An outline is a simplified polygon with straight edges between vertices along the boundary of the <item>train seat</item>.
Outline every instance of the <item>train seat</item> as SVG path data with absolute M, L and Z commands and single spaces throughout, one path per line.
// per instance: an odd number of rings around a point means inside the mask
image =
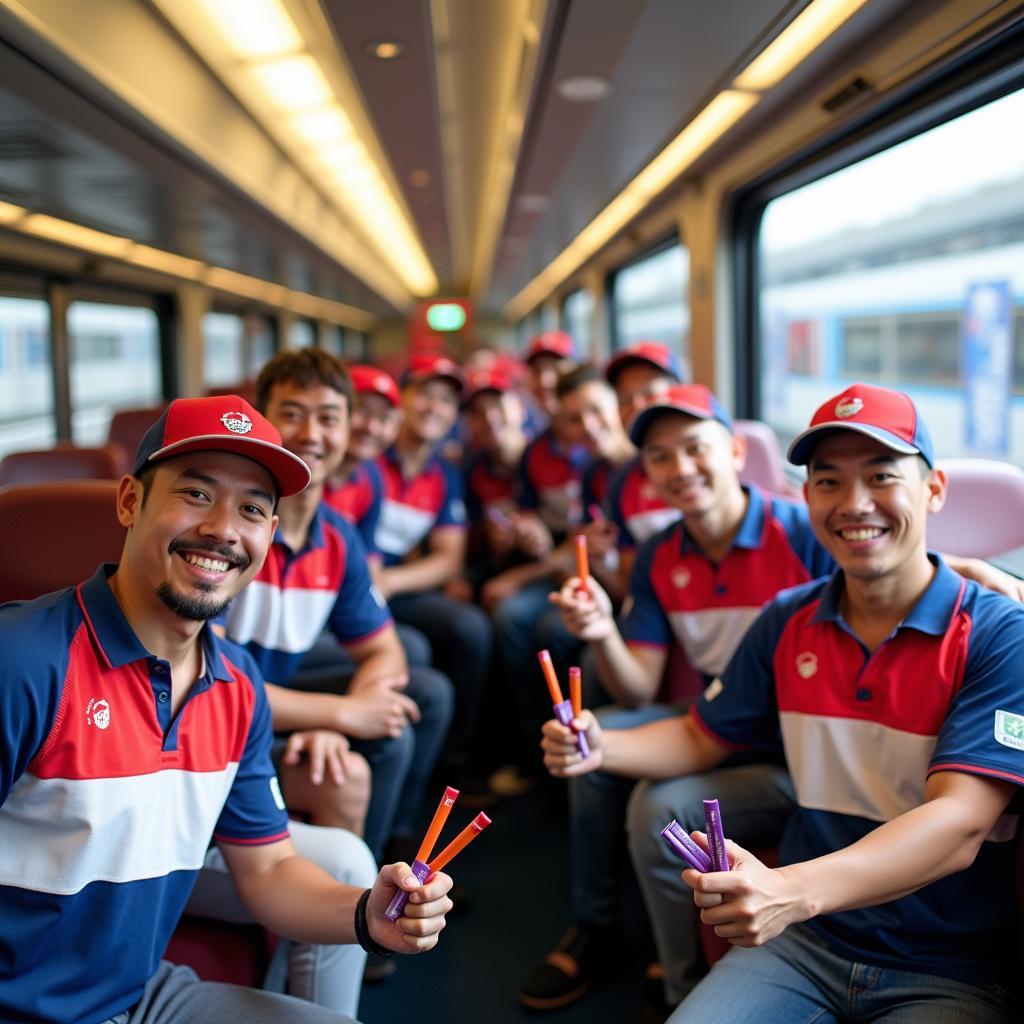
M 108 443 L 120 445 L 129 461 L 136 451 L 144 433 L 160 416 L 166 406 L 159 405 L 155 406 L 126 408 L 116 411 L 112 416 L 108 432 Z
M 777 436 L 772 428 L 762 421 L 739 419 L 734 421 L 735 432 L 746 439 L 748 448 L 746 464 L 740 474 L 742 482 L 755 484 L 772 494 L 788 497 L 796 497 L 800 493 L 789 482 L 785 473 L 783 459 Z
M 217 396 L 236 395 L 246 400 L 251 404 L 255 404 L 256 390 L 256 386 L 255 381 L 245 381 L 231 386 L 220 386 L 209 388 L 206 393 L 209 396 Z
M 1024 546 L 1024 471 L 1014 465 L 996 460 L 963 458 L 940 461 L 938 465 L 947 473 L 949 484 L 945 506 L 938 512 L 928 517 L 927 539 L 930 548 L 969 557 L 988 558 Z
M 124 453 L 120 446 L 110 445 L 99 447 L 79 447 L 66 444 L 47 449 L 14 452 L 7 455 L 0 462 L 0 486 L 41 483 L 50 481 L 118 479 L 122 474 L 124 463 Z

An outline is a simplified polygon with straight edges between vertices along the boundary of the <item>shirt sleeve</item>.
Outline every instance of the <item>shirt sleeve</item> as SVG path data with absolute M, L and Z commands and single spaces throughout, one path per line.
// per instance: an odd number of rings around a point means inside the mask
M 539 497 L 531 479 L 530 463 L 537 441 L 528 444 L 523 454 L 520 466 L 518 494 L 518 502 L 521 508 L 535 510 L 539 505 Z
M 276 842 L 288 836 L 288 820 L 284 802 L 270 756 L 272 738 L 271 717 L 262 679 L 253 660 L 238 648 L 234 646 L 232 661 L 239 660 L 254 691 L 254 708 L 245 746 L 234 780 L 214 831 L 216 841 L 242 845 L 258 845 Z M 242 680 L 237 679 L 232 685 L 246 685 Z
M 755 746 L 772 749 L 779 747 L 779 721 L 773 669 L 773 656 L 787 621 L 795 609 L 793 602 L 785 599 L 777 599 L 766 606 L 747 632 L 722 675 L 711 683 L 691 709 L 695 721 L 716 740 L 734 747 Z
M 364 467 L 371 496 L 367 509 L 356 525 L 367 556 L 372 559 L 380 559 L 380 553 L 376 546 L 375 537 L 380 517 L 383 498 L 383 481 L 378 467 L 372 462 L 365 462 Z
M 445 492 L 444 499 L 434 526 L 439 527 L 465 527 L 467 522 L 462 479 L 460 473 L 449 463 L 442 460 L 441 464 L 445 480 Z
M 620 627 L 623 638 L 628 645 L 638 645 L 666 647 L 672 643 L 673 635 L 670 624 L 661 602 L 658 598 L 653 581 L 654 556 L 658 548 L 661 538 L 652 538 L 640 548 L 631 573 L 629 594 L 624 604 L 625 611 Z
M 631 551 L 637 547 L 636 540 L 632 534 L 626 522 L 623 511 L 623 493 L 626 479 L 633 462 L 628 462 L 625 466 L 614 473 L 609 480 L 605 504 L 610 521 L 615 525 L 618 531 L 618 549 L 626 551 Z
M 978 591 L 970 625 L 968 656 L 965 665 L 963 682 L 949 709 L 939 735 L 928 772 L 954 770 L 1000 778 L 1024 787 L 1024 665 L 1020 653 L 1024 648 L 1024 608 L 1008 599 L 989 592 Z
M 804 565 L 813 580 L 832 575 L 836 567 L 834 561 L 817 540 L 812 530 L 806 505 L 778 498 L 772 500 L 772 513 L 785 529 L 791 547 Z
M 357 532 L 344 522 L 339 522 L 337 527 L 341 530 L 346 546 L 345 570 L 337 596 L 328 620 L 328 627 L 340 643 L 347 645 L 366 640 L 393 622 L 384 599 L 372 582 L 368 568 L 365 551 Z

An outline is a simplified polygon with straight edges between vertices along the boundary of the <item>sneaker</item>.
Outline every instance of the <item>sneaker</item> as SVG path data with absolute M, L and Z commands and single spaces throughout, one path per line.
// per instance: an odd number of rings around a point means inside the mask
M 646 971 L 643 986 L 640 1010 L 637 1018 L 638 1024 L 665 1024 L 675 1008 L 665 1001 L 663 980 L 664 970 L 661 964 L 650 964 Z
M 611 948 L 614 929 L 577 923 L 571 926 L 540 965 L 533 969 L 519 990 L 518 997 L 520 1003 L 529 1008 L 537 1010 L 552 1010 L 566 1006 L 580 999 L 588 990 L 604 966 Z

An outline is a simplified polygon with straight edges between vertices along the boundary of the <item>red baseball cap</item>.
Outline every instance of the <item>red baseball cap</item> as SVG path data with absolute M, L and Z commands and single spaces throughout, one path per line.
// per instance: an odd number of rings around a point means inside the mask
M 364 393 L 379 394 L 385 398 L 396 408 L 400 406 L 400 394 L 396 383 L 389 373 L 377 367 L 364 364 L 355 364 L 347 367 L 356 394 Z
M 706 386 L 699 384 L 676 384 L 657 396 L 654 401 L 637 412 L 630 421 L 628 429 L 630 438 L 637 447 L 641 447 L 648 428 L 654 419 L 665 412 L 681 412 L 698 419 L 715 419 L 722 423 L 731 433 L 734 429 L 732 418 L 710 390 Z
M 437 378 L 448 379 L 460 393 L 464 386 L 464 378 L 460 368 L 453 360 L 442 354 L 425 352 L 412 355 L 401 379 L 402 387 L 412 384 L 416 384 Z
M 251 459 L 265 468 L 276 481 L 281 498 L 301 492 L 309 484 L 310 472 L 303 460 L 285 449 L 278 430 L 247 401 L 233 394 L 213 397 L 173 400 L 143 437 L 136 452 L 132 473 L 135 477 L 150 464 L 190 452 L 205 451 L 224 451 Z
M 888 388 L 858 383 L 827 400 L 814 414 L 808 428 L 795 438 L 789 447 L 787 457 L 794 465 L 807 465 L 814 448 L 824 432 L 839 429 L 852 430 L 872 437 L 891 449 L 903 455 L 920 454 L 930 467 L 934 467 L 934 452 L 930 434 L 915 405 L 907 394 Z
M 468 406 L 476 396 L 487 391 L 501 393 L 513 389 L 513 382 L 497 368 L 482 369 L 471 372 L 466 379 L 465 389 L 462 395 L 462 406 Z
M 575 359 L 575 346 L 572 336 L 566 332 L 555 330 L 544 332 L 536 336 L 530 341 L 523 358 L 527 363 L 539 355 L 550 354 L 565 359 Z
M 652 341 L 639 341 L 616 353 L 605 366 L 605 378 L 614 386 L 615 380 L 626 365 L 632 362 L 642 362 L 648 364 L 681 382 L 685 378 L 678 358 L 666 345 Z

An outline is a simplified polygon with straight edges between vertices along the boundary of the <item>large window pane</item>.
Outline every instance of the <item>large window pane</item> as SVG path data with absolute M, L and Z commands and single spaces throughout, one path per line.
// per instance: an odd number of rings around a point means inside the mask
M 55 443 L 52 376 L 49 343 L 49 308 L 44 300 L 0 296 L 0 457 L 11 451 L 48 447 Z
M 161 386 L 158 319 L 153 309 L 77 301 L 69 305 L 68 326 L 70 346 L 70 377 L 72 412 L 72 436 L 76 444 L 87 446 L 105 444 L 110 421 L 114 412 L 121 408 L 157 405 L 161 400 Z
M 919 405 L 933 433 L 939 457 L 978 454 L 1024 463 L 1024 147 L 1006 142 L 1019 137 L 1024 118 L 1024 91 L 1019 91 L 777 199 L 766 206 L 760 240 L 761 282 L 762 414 L 786 440 L 804 426 L 812 410 L 828 396 L 857 380 L 883 383 L 908 391 Z
M 593 294 L 587 289 L 577 289 L 565 298 L 562 308 L 562 327 L 575 339 L 577 351 L 582 354 L 590 352 L 592 342 Z
M 246 376 L 246 364 L 244 356 L 244 322 L 242 317 L 234 314 L 209 312 L 205 314 L 202 321 L 203 351 L 203 381 L 207 388 L 232 386 L 243 382 Z
M 623 347 L 641 340 L 652 340 L 664 343 L 679 355 L 685 365 L 689 363 L 690 316 L 687 298 L 688 292 L 689 260 L 688 252 L 682 245 L 676 244 L 624 267 L 615 274 L 612 299 L 616 345 Z

